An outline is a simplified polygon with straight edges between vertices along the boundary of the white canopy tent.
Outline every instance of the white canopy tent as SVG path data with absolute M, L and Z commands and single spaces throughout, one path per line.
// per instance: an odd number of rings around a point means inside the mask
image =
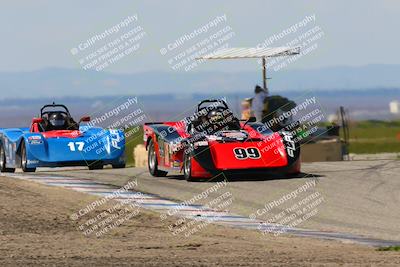
M 293 47 L 295 48 L 287 47 L 268 47 L 264 48 L 229 48 L 221 49 L 209 54 L 202 56 L 196 59 L 230 59 L 253 58 L 261 58 L 263 67 L 263 86 L 265 90 L 267 88 L 266 63 L 266 58 L 271 57 L 275 57 L 295 55 L 300 53 L 300 47 Z

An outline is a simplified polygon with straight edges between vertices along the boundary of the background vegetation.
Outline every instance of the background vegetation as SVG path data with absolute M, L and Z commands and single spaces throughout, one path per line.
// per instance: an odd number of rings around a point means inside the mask
M 143 127 L 141 126 L 135 126 L 137 127 L 127 129 L 125 132 L 127 135 L 129 132 L 129 136 L 126 139 L 126 160 L 127 166 L 134 166 L 135 161 L 134 160 L 133 153 L 134 147 L 138 145 L 139 144 L 144 144 L 143 137 Z
M 364 121 L 354 122 L 349 125 L 350 139 L 350 148 L 349 146 L 350 153 L 372 153 L 395 152 L 400 152 L 400 121 L 380 121 L 370 120 L 368 121 Z

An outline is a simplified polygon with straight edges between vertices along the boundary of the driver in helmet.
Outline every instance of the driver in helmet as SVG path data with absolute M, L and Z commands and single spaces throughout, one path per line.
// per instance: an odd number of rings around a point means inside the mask
M 66 119 L 64 115 L 60 113 L 51 113 L 48 118 L 48 126 L 49 130 L 64 130 L 68 128 Z
M 234 116 L 229 110 L 224 110 L 216 109 L 210 111 L 207 116 L 208 120 L 210 123 L 211 133 L 216 133 L 217 131 L 226 130 L 236 130 L 240 128 L 240 125 L 236 125 L 238 124 Z
M 222 111 L 218 110 L 211 110 L 208 115 L 208 119 L 210 123 L 216 125 L 214 124 L 220 125 L 218 124 L 223 124 L 224 119 L 224 115 Z

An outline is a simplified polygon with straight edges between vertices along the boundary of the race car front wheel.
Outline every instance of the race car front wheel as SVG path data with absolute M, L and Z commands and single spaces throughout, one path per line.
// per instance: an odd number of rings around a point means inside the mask
M 153 140 L 150 140 L 150 142 L 148 148 L 148 168 L 151 175 L 155 177 L 165 177 L 167 174 L 167 172 L 159 170 L 158 168 L 158 164 L 156 152 Z
M 21 147 L 21 167 L 24 173 L 25 172 L 35 172 L 36 170 L 36 168 L 28 168 L 27 165 L 28 161 L 27 158 L 27 154 L 26 147 L 24 142 L 22 142 Z
M 4 173 L 5 172 L 11 173 L 15 172 L 15 168 L 6 168 L 6 160 L 5 151 L 2 145 L 0 143 L 0 172 Z
M 193 181 L 192 172 L 192 157 L 189 152 L 185 151 L 184 152 L 184 160 L 183 165 L 184 177 L 186 181 Z

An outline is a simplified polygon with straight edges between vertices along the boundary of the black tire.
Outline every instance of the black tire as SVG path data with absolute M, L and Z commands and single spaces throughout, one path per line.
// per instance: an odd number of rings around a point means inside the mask
M 24 173 L 25 172 L 35 172 L 36 170 L 36 168 L 27 168 L 27 161 L 26 148 L 25 143 L 26 142 L 22 141 L 21 148 L 21 167 Z
M 294 162 L 291 169 L 286 173 L 286 177 L 290 178 L 294 178 L 299 177 L 301 176 L 301 172 L 300 168 L 297 168 L 297 164 L 300 164 L 300 159 L 299 157 L 295 163 Z
M 185 180 L 191 182 L 189 181 L 194 181 L 194 180 L 191 174 L 192 167 L 191 162 L 192 158 L 191 153 L 187 153 L 187 151 L 184 151 L 184 155 L 183 168 L 184 176 Z
M 126 167 L 126 164 L 124 163 L 122 164 L 113 164 L 112 167 L 114 169 L 121 169 Z
M 93 162 L 95 163 L 90 163 L 88 166 L 89 170 L 99 170 L 104 168 L 104 165 L 100 162 Z
M 6 158 L 4 149 L 1 143 L 0 146 L 0 172 L 3 173 L 13 173 L 15 172 L 15 168 L 6 168 Z
M 158 163 L 155 149 L 153 140 L 150 140 L 150 142 L 148 146 L 148 169 L 151 175 L 155 177 L 164 177 L 166 176 L 168 172 L 164 171 L 158 169 Z

